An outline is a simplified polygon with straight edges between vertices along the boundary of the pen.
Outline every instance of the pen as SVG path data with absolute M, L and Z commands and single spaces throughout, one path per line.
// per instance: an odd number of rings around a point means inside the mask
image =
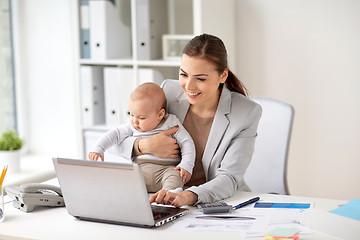
M 233 209 L 238 209 L 248 205 L 256 202 L 260 200 L 260 197 L 256 197 L 254 198 L 253 198 L 249 200 L 239 204 L 233 207 Z

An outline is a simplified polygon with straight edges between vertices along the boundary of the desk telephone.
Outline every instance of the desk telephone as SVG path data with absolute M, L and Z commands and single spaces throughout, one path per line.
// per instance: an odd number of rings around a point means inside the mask
M 25 212 L 31 212 L 37 206 L 48 206 L 50 207 L 65 206 L 60 187 L 46 184 L 32 183 L 26 183 L 28 184 L 23 184 L 19 186 L 9 186 L 5 189 L 7 193 L 10 198 L 14 199 L 13 204 L 14 207 L 19 209 Z

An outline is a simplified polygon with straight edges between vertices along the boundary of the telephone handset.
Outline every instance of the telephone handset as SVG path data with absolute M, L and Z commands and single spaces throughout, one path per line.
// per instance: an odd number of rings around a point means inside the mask
M 25 212 L 31 212 L 37 206 L 48 206 L 50 207 L 65 206 L 60 187 L 46 184 L 32 183 L 26 183 L 28 184 L 23 184 L 19 186 L 11 186 L 4 188 L 10 198 L 14 199 L 13 204 L 14 207 L 19 209 Z

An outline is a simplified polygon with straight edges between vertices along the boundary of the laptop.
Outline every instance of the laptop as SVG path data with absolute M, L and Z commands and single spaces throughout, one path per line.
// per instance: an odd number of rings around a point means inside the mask
M 134 226 L 145 227 L 152 227 L 159 226 L 176 219 L 186 214 L 188 209 L 154 204 L 150 204 L 148 195 L 142 173 L 139 166 L 134 163 L 123 163 L 81 160 L 61 158 L 53 158 L 53 162 L 68 213 L 78 219 L 92 221 Z

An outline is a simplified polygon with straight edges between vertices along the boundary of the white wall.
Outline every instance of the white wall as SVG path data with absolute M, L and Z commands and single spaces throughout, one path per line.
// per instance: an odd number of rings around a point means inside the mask
M 76 127 L 77 120 L 75 107 L 77 99 L 74 94 L 74 69 L 76 65 L 73 61 L 73 41 L 70 5 L 70 1 L 57 0 L 53 1 L 45 0 L 12 0 L 16 78 L 18 98 L 18 111 L 20 131 L 26 142 L 26 147 L 32 154 L 48 154 L 52 156 L 76 156 L 78 150 L 77 141 L 78 131 Z
M 360 196 L 360 160 L 360 102 L 358 98 L 360 90 L 360 0 L 314 0 L 310 1 L 296 0 L 237 0 L 235 9 L 237 38 L 237 48 L 234 71 L 238 74 L 253 94 L 273 97 L 290 103 L 295 107 L 296 113 L 293 135 L 290 148 L 288 180 L 291 194 L 296 195 L 349 199 Z M 43 153 L 61 156 L 71 156 L 79 154 L 79 147 L 77 143 L 79 121 L 74 73 L 76 66 L 74 54 L 77 54 L 74 39 L 72 35 L 73 17 L 70 8 L 71 0 L 13 0 L 16 63 L 17 90 L 19 94 L 18 112 L 21 119 L 20 128 L 26 138 L 27 146 L 34 153 Z M 219 17 L 225 13 L 219 12 Z
M 261 95 L 276 98 L 292 104 L 295 108 L 295 116 L 294 129 L 291 143 L 288 170 L 288 179 L 291 195 L 297 195 L 349 199 L 360 196 L 360 99 L 360 16 L 360 0 L 314 0 L 310 1 L 296 0 L 242 0 L 237 2 L 237 62 L 237 73 L 254 95 Z

